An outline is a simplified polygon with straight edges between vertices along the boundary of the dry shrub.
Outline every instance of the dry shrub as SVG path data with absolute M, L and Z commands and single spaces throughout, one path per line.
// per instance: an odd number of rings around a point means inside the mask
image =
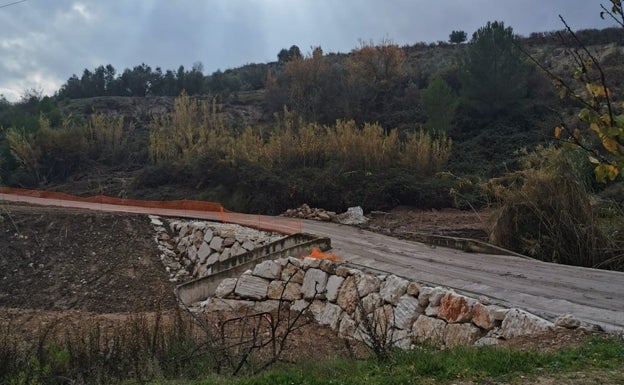
M 540 149 L 525 160 L 525 169 L 491 181 L 489 188 L 491 193 L 501 202 L 501 207 L 494 216 L 489 239 L 493 243 L 544 261 L 588 267 L 618 268 L 613 259 L 614 241 L 603 232 L 600 220 L 590 202 L 590 196 L 579 175 L 568 168 L 568 172 L 561 172 L 561 160 L 566 157 L 557 149 Z M 541 156 L 539 164 L 533 163 L 536 154 Z

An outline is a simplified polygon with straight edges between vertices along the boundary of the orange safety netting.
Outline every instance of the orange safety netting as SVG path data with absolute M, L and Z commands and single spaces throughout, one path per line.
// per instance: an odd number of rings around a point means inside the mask
M 319 259 L 326 259 L 331 260 L 336 262 L 340 262 L 341 260 L 339 257 L 334 254 L 330 253 L 324 253 L 320 250 L 318 248 L 314 248 L 310 254 L 304 257 Z
M 274 231 L 286 234 L 292 234 L 301 232 L 301 221 L 288 218 L 280 218 L 257 215 L 244 214 L 227 211 L 220 203 L 203 201 L 189 200 L 155 201 L 119 198 L 100 195 L 89 197 L 81 197 L 59 192 L 4 187 L 0 187 L 0 194 L 16 195 L 26 197 L 48 199 L 50 205 L 57 205 L 55 201 L 66 202 L 62 206 L 71 207 L 71 202 L 80 202 L 88 204 L 93 204 L 145 208 L 141 212 L 159 215 L 176 215 L 219 220 L 228 223 L 233 223 L 265 230 Z M 94 208 L 107 209 L 103 207 L 91 207 Z M 128 210 L 128 212 L 138 212 L 135 210 Z M 158 210 L 171 210 L 166 212 Z

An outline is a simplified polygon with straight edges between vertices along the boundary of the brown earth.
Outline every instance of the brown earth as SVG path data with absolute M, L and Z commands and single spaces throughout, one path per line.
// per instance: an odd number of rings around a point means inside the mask
M 153 314 L 160 311 L 171 311 L 177 307 L 172 285 L 159 259 L 152 227 L 146 215 L 112 214 L 73 209 L 52 208 L 0 203 L 0 326 L 19 325 L 12 330 L 27 333 L 46 325 L 59 324 L 62 329 L 70 329 L 88 321 L 98 320 L 122 320 L 137 314 Z M 414 211 L 407 208 L 399 208 L 388 213 L 375 215 L 367 228 L 396 236 L 409 238 L 411 234 L 424 233 L 481 238 L 486 236 L 488 211 L 476 213 L 453 210 Z M 306 351 L 317 356 L 352 354 L 351 350 L 329 330 L 315 326 L 309 326 L 293 336 L 294 349 L 287 356 L 301 350 L 296 347 L 306 346 Z M 553 348 L 576 343 L 586 337 L 581 333 L 559 332 L 545 336 L 507 341 L 507 345 L 522 348 L 528 347 Z M 310 337 L 322 334 L 323 338 Z

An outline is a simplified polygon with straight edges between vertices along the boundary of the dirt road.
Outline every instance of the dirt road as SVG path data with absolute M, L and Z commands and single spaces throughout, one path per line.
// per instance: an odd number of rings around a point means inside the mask
M 463 252 L 390 237 L 348 226 L 324 222 L 303 221 L 302 231 L 332 238 L 333 253 L 353 263 L 403 276 L 426 283 L 450 287 L 463 292 L 491 298 L 493 302 L 521 308 L 550 319 L 565 313 L 569 313 L 584 321 L 599 325 L 608 331 L 624 330 L 624 273 L 559 265 L 515 257 Z M 33 204 L 83 208 L 102 211 L 139 213 L 213 220 L 220 220 L 219 213 L 170 210 L 85 203 L 0 194 L 0 200 L 25 202 Z M 246 216 L 240 214 L 233 217 L 239 224 L 257 225 L 264 217 Z M 266 223 L 283 223 L 285 227 L 293 227 L 296 221 L 286 218 L 266 217 Z

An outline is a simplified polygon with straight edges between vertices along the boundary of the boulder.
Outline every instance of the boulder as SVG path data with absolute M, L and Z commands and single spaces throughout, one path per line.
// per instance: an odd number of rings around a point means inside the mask
M 358 207 L 352 207 L 348 208 L 347 212 L 340 214 L 336 215 L 334 219 L 336 222 L 347 225 L 358 225 L 367 223 L 369 219 L 365 217 L 363 211 L 361 207 L 357 206 Z
M 407 330 L 411 330 L 411 327 L 415 319 L 419 317 L 419 315 L 423 313 L 423 309 L 420 307 L 418 299 L 412 296 L 408 295 L 403 295 L 398 300 L 394 314 L 396 327 Z
M 447 325 L 444 321 L 439 319 L 422 315 L 417 318 L 412 327 L 412 334 L 418 343 L 428 343 L 439 347 L 443 345 L 445 340 L 446 327 Z
M 210 248 L 215 251 L 220 252 L 222 249 L 223 242 L 223 238 L 216 236 L 214 236 L 211 241 L 210 244 Z
M 389 275 L 385 280 L 381 286 L 380 290 L 380 294 L 383 299 L 387 302 L 396 305 L 400 297 L 404 295 L 410 282 L 408 280 L 398 277 L 394 275 Z
M 473 308 L 472 323 L 477 326 L 485 330 L 489 330 L 493 329 L 496 325 L 496 320 L 493 313 L 495 309 L 489 306 L 486 306 L 478 302 L 474 304 Z
M 205 242 L 202 242 L 197 253 L 198 260 L 200 264 L 204 264 L 205 263 L 212 252 L 212 250 L 209 245 Z
M 328 325 L 333 330 L 337 330 L 343 310 L 339 306 L 331 303 L 328 303 L 325 308 L 319 319 L 319 323 L 322 325 Z
M 381 280 L 378 278 L 370 274 L 365 274 L 358 277 L 357 284 L 357 289 L 358 293 L 361 298 L 366 296 L 373 292 L 379 291 L 381 284 Z
M 322 294 L 324 295 L 326 291 L 326 286 L 328 278 L 328 274 L 322 270 L 314 268 L 309 268 L 305 274 L 302 286 L 302 292 L 305 299 L 311 299 L 317 297 Z
M 282 268 L 281 276 L 281 280 L 295 283 L 302 284 L 305 272 L 300 268 L 296 265 L 289 263 Z
M 441 298 L 437 316 L 449 323 L 459 323 L 471 321 L 473 305 L 476 301 L 467 297 L 450 292 Z
M 446 347 L 467 346 L 473 345 L 484 333 L 477 327 L 469 323 L 465 323 L 461 324 L 448 324 L 445 330 L 444 341 Z
M 344 278 L 336 275 L 330 275 L 328 279 L 326 287 L 327 291 L 326 293 L 326 297 L 329 302 L 335 303 L 337 299 L 340 287 L 344 280 Z
M 224 298 L 228 296 L 233 293 L 236 287 L 238 279 L 236 278 L 224 278 L 226 279 L 222 280 L 215 291 L 215 297 L 220 298 Z
M 524 336 L 534 334 L 538 334 L 550 331 L 554 328 L 554 324 L 551 322 L 527 312 L 516 308 L 513 308 L 508 311 L 502 322 L 500 333 L 505 339 L 508 339 L 519 336 Z
M 293 283 L 291 282 L 287 284 L 285 281 L 280 281 L 276 280 L 270 282 L 267 291 L 267 296 L 269 299 L 291 301 L 295 301 L 301 299 L 301 285 L 297 283 Z
M 381 296 L 378 292 L 373 292 L 368 295 L 360 300 L 361 308 L 365 314 L 369 314 L 373 313 L 375 309 L 383 305 L 384 302 Z
M 235 294 L 239 295 L 241 298 L 255 300 L 263 300 L 267 298 L 267 293 L 269 282 L 268 280 L 255 276 L 247 274 L 243 274 L 238 280 L 235 290 Z
M 569 329 L 576 329 L 580 327 L 582 323 L 581 322 L 581 321 L 570 314 L 563 314 L 556 319 L 554 325 L 558 327 L 561 327 Z
M 357 307 L 360 299 L 357 293 L 357 287 L 355 281 L 355 276 L 352 275 L 347 277 L 343 282 L 340 288 L 338 293 L 337 304 L 344 310 L 349 314 L 353 314 Z
M 282 267 L 276 262 L 271 260 L 267 260 L 260 263 L 256 265 L 254 269 L 252 274 L 256 276 L 273 280 L 274 279 L 280 279 L 281 277 Z

